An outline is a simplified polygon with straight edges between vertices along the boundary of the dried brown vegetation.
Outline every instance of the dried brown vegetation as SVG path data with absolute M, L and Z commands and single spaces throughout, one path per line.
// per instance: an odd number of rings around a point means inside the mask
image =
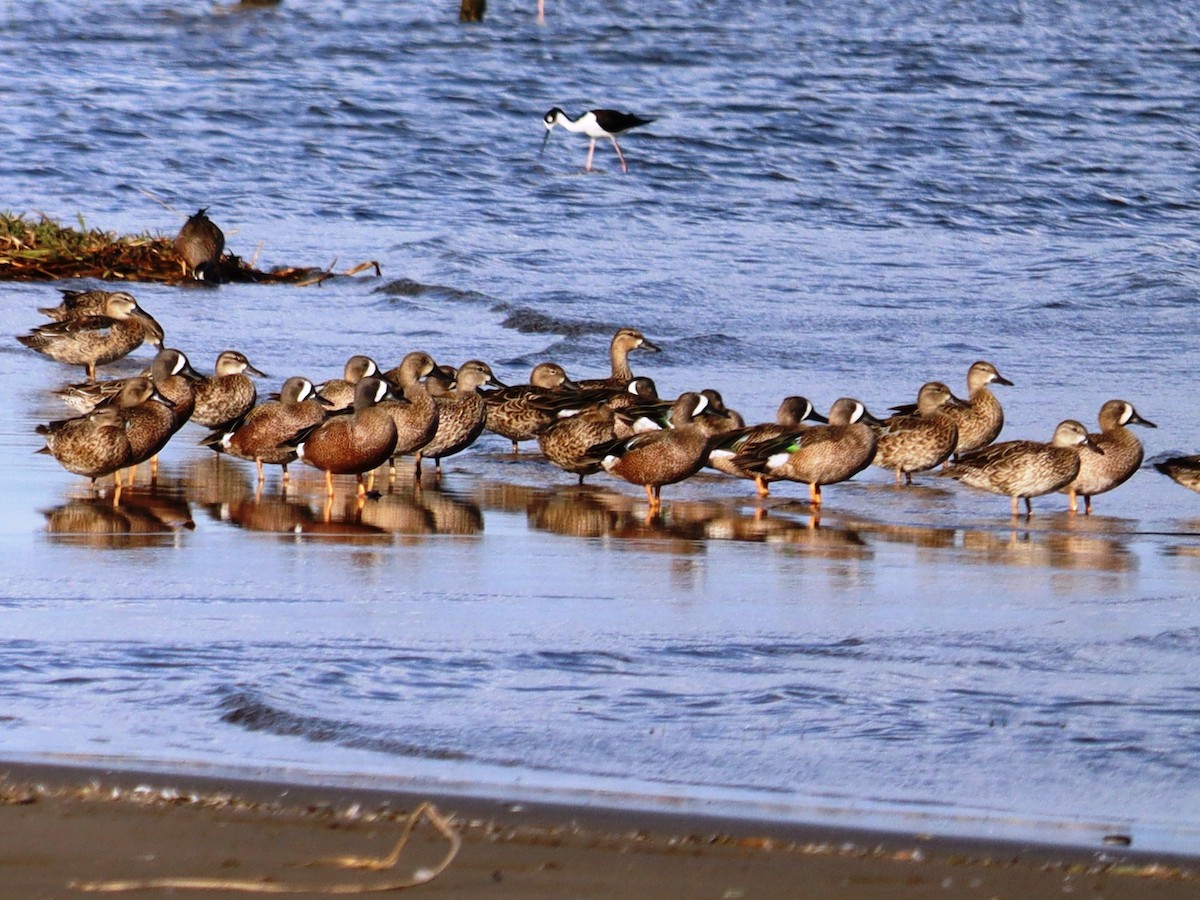
M 5 212 L 0 214 L 0 281 L 47 281 L 63 279 L 91 278 L 112 281 L 178 284 L 193 281 L 185 272 L 173 244 L 173 237 L 149 234 L 122 235 L 86 227 L 81 216 L 77 228 L 65 226 L 45 216 L 33 217 Z M 253 282 L 303 285 L 319 283 L 336 274 L 351 275 L 370 269 L 380 275 L 379 263 L 366 262 L 340 273 L 312 266 L 286 266 L 264 271 L 255 268 L 237 256 L 227 254 L 221 258 L 217 280 L 224 282 Z

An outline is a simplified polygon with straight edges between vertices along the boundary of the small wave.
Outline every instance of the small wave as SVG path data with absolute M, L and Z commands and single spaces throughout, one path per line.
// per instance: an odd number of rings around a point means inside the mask
M 392 297 L 429 297 L 435 299 L 443 299 L 453 301 L 472 301 L 486 299 L 483 295 L 473 291 L 463 290 L 446 286 L 424 284 L 408 278 L 402 278 L 390 282 L 375 289 L 373 293 L 383 294 Z
M 315 743 L 330 743 L 353 749 L 362 749 L 402 756 L 447 760 L 468 760 L 470 756 L 460 752 L 421 746 L 389 738 L 365 734 L 361 726 L 324 717 L 295 714 L 271 706 L 248 692 L 240 691 L 230 694 L 222 699 L 219 706 L 222 711 L 220 721 L 249 731 L 264 732 L 283 737 L 299 737 Z
M 523 334 L 555 334 L 572 337 L 588 334 L 612 334 L 617 328 L 608 324 L 592 320 L 570 320 L 527 309 L 519 309 L 512 312 L 500 323 L 502 327 L 511 329 Z

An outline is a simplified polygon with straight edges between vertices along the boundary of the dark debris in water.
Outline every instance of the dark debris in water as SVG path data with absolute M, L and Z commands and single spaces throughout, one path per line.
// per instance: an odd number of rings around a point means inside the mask
M 106 281 L 149 282 L 172 284 L 197 283 L 186 271 L 175 249 L 173 238 L 147 233 L 123 236 L 85 226 L 81 216 L 77 228 L 63 225 L 44 216 L 35 219 L 20 214 L 0 213 L 0 281 L 47 281 L 88 278 Z M 209 283 L 271 283 L 297 285 L 318 284 L 338 275 L 351 276 L 372 268 L 377 276 L 381 274 L 378 262 L 366 262 L 340 273 L 312 266 L 278 266 L 268 271 L 260 270 L 235 255 L 225 254 L 208 272 L 206 279 Z

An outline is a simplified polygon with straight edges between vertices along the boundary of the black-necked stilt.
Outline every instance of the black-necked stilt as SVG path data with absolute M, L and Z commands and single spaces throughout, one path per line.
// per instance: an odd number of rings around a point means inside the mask
M 615 136 L 636 127 L 650 123 L 655 120 L 610 109 L 598 109 L 587 111 L 574 120 L 570 119 L 562 109 L 555 107 L 548 111 L 543 118 L 547 132 L 542 145 L 543 152 L 553 127 L 559 125 L 572 132 L 582 132 L 591 139 L 584 170 L 590 172 L 597 139 L 606 138 L 611 139 L 624 173 L 628 170 Z

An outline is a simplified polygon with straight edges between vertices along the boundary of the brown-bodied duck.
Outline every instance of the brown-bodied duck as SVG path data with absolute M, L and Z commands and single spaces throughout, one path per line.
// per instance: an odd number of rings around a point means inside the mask
M 294 441 L 299 434 L 324 420 L 327 409 L 310 379 L 294 375 L 284 382 L 277 400 L 269 400 L 254 407 L 243 418 L 215 431 L 200 442 L 218 452 L 226 452 L 233 456 L 255 462 L 260 486 L 264 480 L 264 464 L 281 465 L 284 484 L 289 480 L 287 465 L 297 458 Z
M 958 439 L 954 452 L 956 456 L 976 450 L 993 442 L 1001 432 L 1004 422 L 1004 415 L 1001 405 L 988 386 L 994 384 L 1012 386 L 1012 382 L 1002 376 L 992 363 L 980 360 L 972 364 L 967 373 L 968 398 L 961 406 L 947 406 L 944 411 L 955 420 L 958 427 Z M 911 415 L 917 411 L 915 403 L 892 408 L 897 413 Z
M 769 496 L 769 482 L 776 480 L 767 472 L 750 470 L 736 462 L 736 457 L 743 454 L 753 459 L 751 452 L 755 445 L 780 438 L 807 427 L 804 423 L 808 421 L 823 423 L 828 421 L 825 417 L 816 412 L 811 402 L 805 397 L 794 395 L 784 398 L 777 410 L 775 421 L 736 428 L 719 435 L 710 445 L 710 452 L 706 465 L 731 476 L 755 481 L 758 495 L 762 497 Z
M 434 436 L 417 454 L 416 470 L 419 475 L 421 459 L 435 459 L 435 471 L 440 475 L 442 459 L 460 452 L 470 446 L 483 431 L 486 419 L 486 405 L 479 389 L 485 385 L 503 388 L 486 362 L 471 359 L 458 368 L 454 388 L 448 396 L 434 398 L 439 407 L 439 420 Z
M 940 473 L 973 487 L 1011 497 L 1012 517 L 1017 517 L 1019 512 L 1018 500 L 1024 499 L 1027 518 L 1032 514 L 1031 498 L 1057 491 L 1072 481 L 1079 473 L 1081 455 L 1085 453 L 1104 454 L 1103 450 L 1095 444 L 1084 426 L 1076 420 L 1065 420 L 1056 427 L 1052 440 L 1047 443 L 1030 440 L 1015 440 L 993 444 L 960 458 Z
M 818 508 L 822 503 L 821 486 L 845 482 L 869 466 L 875 456 L 881 422 L 870 414 L 861 402 L 852 398 L 840 398 L 831 406 L 827 424 L 808 427 L 778 437 L 749 444 L 733 458 L 734 464 L 744 470 L 762 473 L 773 478 L 808 484 L 811 504 Z
M 1092 512 L 1092 497 L 1111 490 L 1127 481 L 1142 464 L 1144 452 L 1141 442 L 1126 426 L 1132 424 L 1153 428 L 1158 426 L 1139 415 L 1133 405 L 1124 400 L 1114 399 L 1103 403 L 1098 416 L 1101 432 L 1089 434 L 1092 444 L 1103 453 L 1080 453 L 1080 468 L 1075 478 L 1059 491 L 1068 495 L 1069 509 L 1074 514 L 1078 508 L 1077 497 L 1083 496 L 1086 516 Z
M 156 355 L 150 367 L 142 373 L 155 381 L 156 385 L 185 421 L 193 413 L 195 387 L 201 377 L 191 366 L 185 354 L 175 348 L 162 348 Z M 70 407 L 85 414 L 100 405 L 110 402 L 119 395 L 129 378 L 121 378 L 73 384 L 52 392 Z M 170 381 L 178 376 L 179 381 Z
M 177 421 L 177 414 L 169 399 L 162 394 L 154 380 L 146 376 L 138 376 L 126 380 L 119 394 L 107 403 L 116 407 L 125 424 L 130 444 L 130 454 L 125 464 L 127 468 L 136 468 L 139 464 L 156 456 L 183 423 Z M 132 484 L 134 472 L 129 479 Z
M 385 399 L 379 405 L 392 417 L 397 429 L 397 443 L 391 458 L 390 477 L 394 479 L 397 460 L 401 457 L 414 454 L 430 442 L 436 433 L 440 416 L 438 404 L 430 394 L 425 379 L 433 376 L 439 369 L 433 358 L 425 351 L 412 351 L 404 357 L 399 365 L 385 373 L 383 377 L 400 395 L 394 399 Z M 414 474 L 419 476 L 419 460 Z
M 95 289 L 84 291 L 61 289 L 62 300 L 56 307 L 40 307 L 38 311 L 55 321 L 61 321 L 88 316 L 104 315 L 107 298 L 114 294 L 127 294 L 127 292 L 117 292 Z
M 660 348 L 648 340 L 640 331 L 630 328 L 621 328 L 615 334 L 610 344 L 611 375 L 605 378 L 587 379 L 577 382 L 580 389 L 599 388 L 610 388 L 623 389 L 633 380 L 634 376 L 628 361 L 629 353 L 638 350 L 653 352 L 659 352 Z
M 643 402 L 627 402 L 627 391 L 613 396 L 617 404 L 610 403 L 617 417 L 616 434 L 618 438 L 631 436 L 632 434 L 669 428 L 675 401 L 655 399 Z M 726 406 L 720 392 L 714 389 L 705 389 L 699 392 L 707 401 L 703 411 L 695 419 L 694 424 L 711 437 L 745 427 L 744 417 Z M 626 402 L 621 403 L 618 397 Z
M 101 477 L 111 474 L 117 475 L 127 464 L 132 453 L 126 423 L 116 406 L 105 406 L 78 417 L 37 426 L 36 432 L 44 437 L 46 445 L 37 452 L 51 454 L 67 471 L 90 478 L 93 484 Z
M 894 472 L 897 484 L 904 482 L 911 485 L 913 474 L 931 469 L 948 459 L 957 444 L 958 430 L 954 418 L 948 414 L 948 408 L 965 408 L 965 402 L 956 398 L 945 384 L 940 382 L 929 382 L 922 386 L 918 394 L 916 413 L 907 415 L 901 414 L 884 420 L 873 461 L 875 465 Z
M 96 367 L 123 358 L 147 340 L 161 348 L 164 333 L 157 321 L 139 306 L 133 295 L 123 292 L 112 292 L 105 298 L 103 315 L 84 315 L 53 322 L 36 327 L 28 334 L 17 337 L 22 344 L 59 362 L 84 366 L 88 381 L 94 381 Z
M 218 273 L 221 257 L 225 247 L 225 234 L 207 215 L 207 208 L 201 208 L 198 212 L 188 218 L 174 239 L 174 248 L 180 260 L 184 272 L 199 280 L 212 280 Z
M 581 485 L 587 476 L 602 471 L 601 460 L 588 455 L 588 451 L 593 447 L 616 439 L 615 425 L 616 421 L 612 408 L 603 402 L 576 409 L 564 410 L 557 419 L 539 433 L 537 437 L 540 450 L 546 459 L 555 466 L 578 477 Z
M 699 471 L 707 457 L 709 437 L 695 421 L 708 405 L 707 398 L 696 392 L 686 392 L 678 397 L 673 406 L 670 428 L 636 434 L 631 437 L 601 444 L 590 449 L 588 454 L 598 460 L 606 471 L 631 483 L 644 486 L 651 514 L 661 508 L 661 489 L 664 485 L 678 483 Z
M 235 350 L 224 350 L 217 357 L 213 374 L 203 378 L 194 385 L 195 403 L 191 421 L 211 429 L 220 427 L 241 417 L 257 403 L 257 388 L 250 376 L 267 377 L 264 373 L 252 365 L 244 354 Z
M 1200 454 L 1167 458 L 1153 464 L 1155 469 L 1189 490 L 1200 492 Z
M 534 440 L 540 431 L 554 422 L 555 414 L 542 406 L 535 405 L 536 400 L 549 394 L 562 391 L 571 392 L 577 387 L 568 377 L 563 367 L 553 362 L 541 362 L 532 369 L 529 383 L 516 385 L 484 393 L 486 416 L 485 428 L 510 440 L 514 454 L 518 452 L 520 441 Z
M 360 498 L 367 494 L 362 475 L 381 466 L 391 458 L 397 442 L 397 430 L 392 416 L 376 405 L 391 394 L 390 385 L 381 378 L 366 375 L 355 384 L 355 402 L 349 412 L 331 414 L 323 422 L 297 437 L 297 455 L 307 464 L 324 472 L 327 497 L 334 494 L 333 475 L 354 474 L 357 478 L 357 493 Z
M 368 356 L 356 353 L 348 359 L 344 366 L 342 378 L 328 380 L 316 386 L 317 392 L 328 402 L 330 411 L 337 411 L 351 408 L 356 401 L 356 386 L 362 378 L 380 376 L 380 369 L 375 360 Z

